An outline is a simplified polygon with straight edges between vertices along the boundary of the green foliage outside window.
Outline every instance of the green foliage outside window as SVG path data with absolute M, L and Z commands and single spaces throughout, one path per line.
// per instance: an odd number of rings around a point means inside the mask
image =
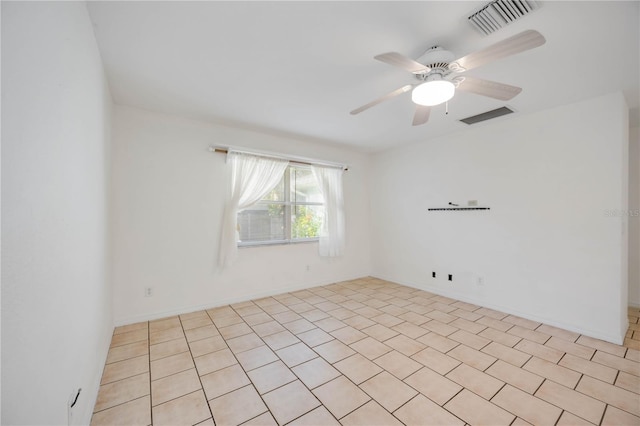
M 284 205 L 280 204 L 269 204 L 268 207 L 269 216 L 274 217 L 278 217 L 282 216 L 284 208 Z
M 292 238 L 313 238 L 318 237 L 319 230 L 321 225 L 321 219 L 312 208 L 302 205 L 293 207 L 295 210 L 292 215 L 292 231 L 291 229 Z M 269 216 L 274 217 L 282 217 L 285 206 L 281 204 L 269 204 L 268 207 Z
M 295 220 L 292 227 L 292 238 L 311 238 L 318 237 L 318 232 L 321 225 L 321 220 L 312 209 L 306 206 L 296 206 L 296 211 Z

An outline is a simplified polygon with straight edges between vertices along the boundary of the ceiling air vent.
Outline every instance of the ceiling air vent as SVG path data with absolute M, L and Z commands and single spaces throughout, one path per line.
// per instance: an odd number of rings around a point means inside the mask
M 503 107 L 489 111 L 473 116 L 468 117 L 459 121 L 463 122 L 469 125 L 484 121 L 495 118 L 505 115 L 513 113 L 514 111 L 507 107 Z
M 494 0 L 483 7 L 468 17 L 469 22 L 479 31 L 483 34 L 488 35 L 502 28 L 541 7 L 540 2 L 535 0 Z

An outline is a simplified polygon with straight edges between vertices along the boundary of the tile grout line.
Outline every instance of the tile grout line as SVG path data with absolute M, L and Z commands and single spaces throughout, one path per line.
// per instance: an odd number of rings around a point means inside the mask
M 151 365 L 151 321 L 147 321 L 147 349 L 148 359 L 149 389 L 149 411 L 150 425 L 153 426 L 153 401 L 152 388 Z
M 554 426 L 557 426 L 564 413 L 567 411 L 565 410 L 561 408 L 560 407 L 561 411 L 560 415 L 554 424 Z
M 578 417 L 590 423 L 592 422 L 586 419 L 580 415 L 576 413 L 569 411 L 558 405 L 552 402 L 543 399 L 538 397 L 541 400 L 560 409 L 564 412 L 566 411 L 573 415 Z M 578 384 L 584 375 L 585 374 L 581 374 L 581 376 L 573 389 L 565 386 L 561 384 L 557 383 L 552 380 L 546 379 L 542 382 L 550 381 L 558 385 L 574 391 L 588 397 L 595 399 L 588 395 L 586 395 L 581 392 L 576 390 Z M 603 401 L 596 399 L 597 401 L 601 402 L 605 404 L 605 410 L 603 410 L 603 414 L 606 409 L 607 403 Z M 541 384 L 540 388 L 543 385 Z M 536 396 L 535 394 L 532 396 Z M 536 392 L 537 394 L 537 389 Z
M 143 372 L 141 373 L 135 374 L 131 376 L 126 377 L 106 383 L 100 385 L 100 387 L 113 384 L 120 382 L 136 377 L 141 376 L 145 374 L 149 374 L 150 376 L 150 372 Z M 99 411 L 103 411 L 105 410 L 101 410 Z M 150 394 L 151 393 L 147 394 L 150 395 Z
M 158 361 L 176 355 L 184 353 L 189 352 L 189 350 L 183 350 L 185 351 L 173 353 L 169 355 L 162 356 L 160 357 L 149 361 Z M 151 346 L 156 346 L 158 345 L 176 341 L 181 339 L 182 338 L 178 338 L 163 342 L 154 345 L 150 345 L 149 350 L 149 355 L 151 358 L 150 351 Z M 188 347 L 188 341 L 187 343 L 185 338 L 185 341 L 187 344 Z
M 548 404 L 554 406 L 560 410 L 560 414 L 554 423 L 554 426 L 558 422 L 564 411 L 564 409 L 535 396 L 534 394 L 530 394 L 514 385 L 505 382 L 498 392 L 488 401 L 492 403 L 497 407 L 515 416 L 515 417 L 512 423 L 516 421 L 519 418 L 523 418 L 516 414 L 510 411 L 510 410 L 492 402 L 492 401 L 499 392 L 508 385 L 512 387 L 525 393 L 530 396 Z
M 598 425 L 602 425 L 605 416 L 611 405 L 610 404 L 606 404 L 602 414 L 599 423 L 598 421 Z
M 544 377 L 543 378 L 543 379 L 539 386 L 537 387 L 531 395 L 534 396 L 536 396 L 535 395 L 546 381 L 551 379 Z M 540 397 L 539 399 L 541 399 Z
M 132 344 L 143 342 L 147 340 L 148 342 L 148 336 L 147 339 L 142 339 L 134 341 L 112 346 L 111 345 L 109 349 L 112 349 L 121 347 L 126 346 Z M 112 337 L 113 339 L 113 336 Z
M 98 411 L 93 411 L 92 416 L 95 414 L 104 412 L 105 411 L 124 405 L 133 401 L 136 401 L 144 398 L 148 396 L 150 396 L 150 394 L 146 394 L 120 403 L 114 405 L 103 409 Z
M 127 362 L 137 358 L 141 358 L 148 355 L 142 354 L 144 355 L 138 355 L 128 358 L 118 361 L 109 364 L 105 364 L 105 368 L 108 365 L 113 365 L 118 363 Z M 102 383 L 102 377 L 101 380 L 100 386 L 124 379 L 125 379 L 132 376 L 128 376 L 126 377 L 121 378 L 123 379 L 118 379 L 111 382 Z M 137 373 L 140 374 L 142 373 Z

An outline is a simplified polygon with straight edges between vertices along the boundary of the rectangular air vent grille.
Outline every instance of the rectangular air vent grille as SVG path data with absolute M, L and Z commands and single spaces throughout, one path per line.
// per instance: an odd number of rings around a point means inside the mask
M 495 118 L 505 115 L 513 113 L 514 111 L 507 107 L 503 107 L 489 111 L 473 116 L 463 119 L 459 120 L 469 125 L 484 121 Z
M 541 7 L 540 1 L 532 0 L 494 0 L 477 11 L 468 17 L 469 21 L 477 30 L 486 35 L 490 34 L 521 18 L 531 12 Z

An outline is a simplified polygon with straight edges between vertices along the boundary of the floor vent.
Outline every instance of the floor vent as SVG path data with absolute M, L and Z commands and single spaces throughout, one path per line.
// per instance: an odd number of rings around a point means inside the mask
M 541 2 L 534 0 L 494 0 L 483 7 L 468 17 L 469 22 L 479 31 L 483 34 L 488 35 L 502 28 L 541 7 Z
M 496 109 L 463 119 L 459 120 L 469 125 L 484 121 L 495 118 L 505 115 L 513 113 L 514 111 L 507 107 L 503 107 Z

